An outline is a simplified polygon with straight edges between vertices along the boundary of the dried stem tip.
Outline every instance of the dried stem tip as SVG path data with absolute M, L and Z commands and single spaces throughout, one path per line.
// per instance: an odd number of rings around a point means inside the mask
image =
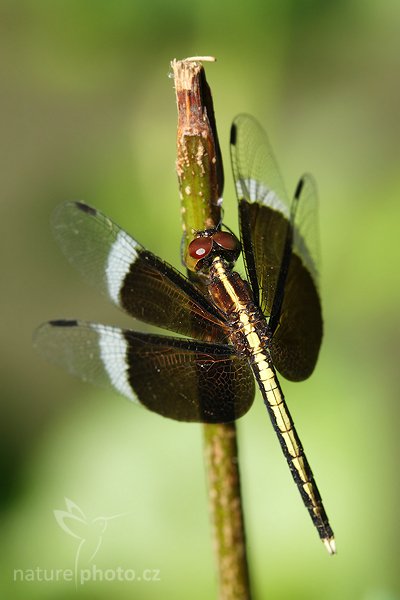
M 202 230 L 217 226 L 220 220 L 220 209 L 223 186 L 223 172 L 221 155 L 217 135 L 211 93 L 207 83 L 204 70 L 200 60 L 210 59 L 210 57 L 193 57 L 180 61 L 174 60 L 171 64 L 175 85 L 178 114 L 177 149 L 177 157 L 176 166 L 182 203 L 183 228 L 186 235 L 184 246 L 185 254 L 188 243 L 191 241 L 193 229 Z

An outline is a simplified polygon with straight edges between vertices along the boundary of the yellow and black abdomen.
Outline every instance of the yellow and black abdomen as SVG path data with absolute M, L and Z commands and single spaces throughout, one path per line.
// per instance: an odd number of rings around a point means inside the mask
M 217 258 L 211 269 L 211 281 L 209 290 L 214 302 L 226 315 L 231 329 L 230 340 L 238 354 L 247 356 L 260 389 L 274 428 L 279 440 L 293 477 L 320 537 L 330 554 L 334 554 L 336 550 L 333 534 L 311 469 L 308 462 L 283 395 L 269 352 L 270 331 L 265 318 L 260 309 L 254 305 L 248 287 L 238 274 L 227 269 L 223 261 Z
M 262 351 L 253 356 L 252 367 L 273 425 L 290 468 L 293 477 L 320 537 L 329 552 L 333 554 L 336 550 L 333 534 L 310 466 L 305 455 L 303 448 L 295 428 L 294 423 L 287 406 L 275 371 L 270 360 L 268 350 Z

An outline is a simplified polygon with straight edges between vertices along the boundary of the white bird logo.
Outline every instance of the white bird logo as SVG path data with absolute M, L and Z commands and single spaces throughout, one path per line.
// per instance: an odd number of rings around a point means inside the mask
M 103 540 L 103 535 L 107 527 L 109 521 L 127 514 L 128 513 L 121 513 L 106 517 L 97 517 L 92 519 L 88 518 L 78 505 L 68 498 L 64 498 L 67 510 L 53 510 L 56 521 L 63 531 L 80 541 L 77 550 L 75 558 L 75 581 L 77 584 L 78 565 L 91 563 L 99 550 Z

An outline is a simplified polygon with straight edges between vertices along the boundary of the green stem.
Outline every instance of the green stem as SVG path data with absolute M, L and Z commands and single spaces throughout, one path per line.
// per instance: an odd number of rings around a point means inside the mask
M 225 600 L 243 600 L 250 599 L 250 587 L 245 540 L 244 521 L 241 498 L 236 425 L 233 421 L 232 423 L 203 426 L 204 453 L 208 483 L 209 504 L 214 534 L 214 542 L 217 561 L 219 581 L 219 598 Z

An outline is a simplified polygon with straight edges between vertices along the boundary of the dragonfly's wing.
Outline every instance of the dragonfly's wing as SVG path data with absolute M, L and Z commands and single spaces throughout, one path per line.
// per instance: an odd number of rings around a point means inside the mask
M 35 344 L 40 353 L 48 360 L 63 367 L 72 374 L 92 383 L 113 388 L 130 399 L 161 415 L 177 420 L 210 423 L 228 422 L 237 419 L 248 411 L 254 399 L 254 379 L 247 360 L 238 357 L 230 346 L 142 333 L 92 323 L 73 321 L 54 321 L 42 325 L 36 332 Z
M 232 162 L 239 204 L 241 238 L 246 268 L 255 301 L 259 303 L 274 335 L 271 345 L 271 352 L 276 368 L 288 379 L 297 380 L 306 379 L 313 370 L 317 359 L 322 338 L 322 317 L 318 289 L 317 195 L 313 179 L 307 174 L 299 182 L 291 208 L 268 140 L 264 132 L 254 119 L 246 115 L 241 115 L 233 122 L 231 137 Z
M 68 260 L 90 281 L 99 288 L 118 306 L 137 319 L 187 336 L 210 341 L 222 341 L 226 339 L 226 330 L 222 316 L 207 298 L 181 274 L 177 270 L 148 251 L 101 212 L 82 203 L 72 202 L 60 206 L 53 215 L 53 228 L 57 239 Z
M 240 233 L 246 270 L 253 292 L 255 302 L 258 303 L 266 316 L 271 315 L 289 223 L 290 210 L 286 192 L 269 142 L 264 132 L 256 120 L 247 115 L 240 115 L 234 120 L 231 131 L 231 151 L 232 165 L 239 205 Z
M 276 367 L 286 378 L 293 380 L 302 380 L 311 375 L 317 361 L 323 333 L 322 312 L 318 287 L 319 246 L 317 221 L 318 215 L 318 206 L 315 182 L 310 175 L 305 175 L 300 181 L 296 191 L 292 209 L 292 220 L 293 242 L 285 285 L 278 302 L 279 311 L 274 316 L 274 334 L 271 344 L 271 353 Z

